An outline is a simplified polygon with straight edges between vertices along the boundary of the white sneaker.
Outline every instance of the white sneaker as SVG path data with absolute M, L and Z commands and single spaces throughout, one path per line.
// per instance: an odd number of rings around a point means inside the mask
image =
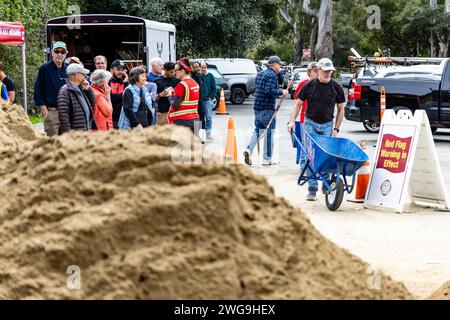
M 263 158 L 262 165 L 266 166 L 275 165 L 279 165 L 280 163 L 279 161 L 264 159 Z
M 244 156 L 244 160 L 247 165 L 251 166 L 252 164 L 251 157 L 251 153 L 249 149 L 246 149 L 243 154 Z

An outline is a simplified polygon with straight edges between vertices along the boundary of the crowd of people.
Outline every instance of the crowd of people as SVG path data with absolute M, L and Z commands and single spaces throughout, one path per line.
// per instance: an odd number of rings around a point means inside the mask
M 207 140 L 212 140 L 212 99 L 217 95 L 214 75 L 208 73 L 207 63 L 182 58 L 175 62 L 164 62 L 159 56 L 150 60 L 150 71 L 143 65 L 132 68 L 128 74 L 124 61 L 117 59 L 112 62 L 108 72 L 106 56 L 99 55 L 94 58 L 95 70 L 91 73 L 77 57 L 68 57 L 67 44 L 58 40 L 52 45 L 51 60 L 39 67 L 34 90 L 34 102 L 41 110 L 44 120 L 44 129 L 48 136 L 59 135 L 74 130 L 88 131 L 92 130 L 105 131 L 116 129 L 141 129 L 155 125 L 173 124 L 187 127 L 197 134 L 200 128 L 205 130 Z M 2 67 L 0 63 L 0 80 L 2 75 Z

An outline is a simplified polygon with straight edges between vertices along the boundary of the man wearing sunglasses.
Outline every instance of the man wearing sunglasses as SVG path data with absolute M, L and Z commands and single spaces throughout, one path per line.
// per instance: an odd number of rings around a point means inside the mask
M 67 47 L 65 43 L 61 41 L 58 41 L 53 44 L 51 56 L 52 60 L 42 65 L 39 69 L 35 83 L 34 96 L 35 105 L 40 107 L 44 120 L 44 129 L 48 136 L 57 135 L 59 130 L 59 124 L 57 106 L 57 99 L 58 93 L 62 86 L 66 84 L 67 74 L 66 75 L 67 64 L 64 62 L 67 54 Z

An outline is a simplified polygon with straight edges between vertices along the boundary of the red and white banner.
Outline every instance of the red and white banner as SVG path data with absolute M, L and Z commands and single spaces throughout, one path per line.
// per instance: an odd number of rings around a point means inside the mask
M 25 43 L 25 27 L 21 23 L 15 22 L 4 22 L 0 21 L 0 44 L 11 45 L 21 45 Z

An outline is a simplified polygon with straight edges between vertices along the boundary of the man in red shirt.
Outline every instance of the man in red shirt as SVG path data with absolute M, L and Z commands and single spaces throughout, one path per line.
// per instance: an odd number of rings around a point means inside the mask
M 304 84 L 305 84 L 309 81 L 318 77 L 319 69 L 317 65 L 317 62 L 310 62 L 308 65 L 308 70 L 307 72 L 309 79 L 303 80 L 298 86 L 296 90 L 294 95 L 295 99 L 298 99 L 298 95 L 300 91 Z M 301 108 L 301 110 L 298 109 L 296 104 L 292 112 L 291 119 L 291 120 L 288 126 L 288 131 L 291 132 L 295 124 L 295 120 L 300 112 L 300 123 L 303 124 L 305 119 L 305 115 L 307 106 L 307 101 L 305 101 Z

